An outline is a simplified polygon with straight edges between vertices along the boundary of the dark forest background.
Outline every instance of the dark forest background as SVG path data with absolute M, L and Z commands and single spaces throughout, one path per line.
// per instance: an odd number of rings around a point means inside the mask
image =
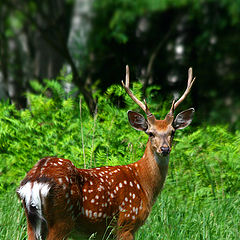
M 95 92 L 104 92 L 111 84 L 119 84 L 124 77 L 126 64 L 130 65 L 132 81 L 142 81 L 144 94 L 148 85 L 159 85 L 159 102 L 177 97 L 185 88 L 187 76 L 187 69 L 191 66 L 197 79 L 191 94 L 193 105 L 197 110 L 199 123 L 205 122 L 212 123 L 226 123 L 235 128 L 239 128 L 240 104 L 239 92 L 240 60 L 239 56 L 240 50 L 240 1 L 216 0 L 204 0 L 200 1 L 184 0 L 103 0 L 99 1 L 87 0 L 27 0 L 23 1 L 9 0 L 0 2 L 0 95 L 1 99 L 10 99 L 19 108 L 25 108 L 28 103 L 25 93 L 33 91 L 30 81 L 36 79 L 42 83 L 44 79 L 56 79 L 61 74 L 72 74 L 72 84 L 76 86 L 86 102 L 92 114 L 96 106 L 97 100 L 94 96 Z

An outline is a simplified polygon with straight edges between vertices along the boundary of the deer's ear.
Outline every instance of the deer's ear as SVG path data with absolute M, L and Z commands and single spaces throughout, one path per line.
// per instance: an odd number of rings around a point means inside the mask
M 194 108 L 189 108 L 191 109 L 188 109 L 182 112 L 177 115 L 173 122 L 173 127 L 176 129 L 182 129 L 188 126 L 192 122 L 193 116 L 195 111 Z
M 140 114 L 136 112 L 130 111 L 128 111 L 128 119 L 131 126 L 137 130 L 142 131 L 146 131 L 148 127 L 148 124 L 146 119 Z

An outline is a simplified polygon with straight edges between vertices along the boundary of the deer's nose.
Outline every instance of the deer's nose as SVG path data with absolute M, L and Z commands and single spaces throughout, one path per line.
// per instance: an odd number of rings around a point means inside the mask
M 161 146 L 163 147 L 160 147 L 162 154 L 164 154 L 165 155 L 170 153 L 170 149 L 167 145 L 167 147 L 165 146 Z

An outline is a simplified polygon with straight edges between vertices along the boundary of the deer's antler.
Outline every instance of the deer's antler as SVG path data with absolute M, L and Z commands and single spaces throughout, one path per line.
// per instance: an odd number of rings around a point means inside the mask
M 137 98 L 132 92 L 129 87 L 129 83 L 130 79 L 129 74 L 129 67 L 130 66 L 126 65 L 126 70 L 125 85 L 123 81 L 122 80 L 122 84 L 124 88 L 127 93 L 136 104 L 146 113 L 148 119 L 155 119 L 154 115 L 151 113 L 148 107 L 145 99 L 144 98 L 144 103 L 137 99 Z
M 188 80 L 187 87 L 185 91 L 178 101 L 176 103 L 175 100 L 173 100 L 171 108 L 169 114 L 172 115 L 173 115 L 173 114 L 175 110 L 180 104 L 180 103 L 184 101 L 184 100 L 190 92 L 191 90 L 191 88 L 196 78 L 195 76 L 193 79 L 192 74 L 192 68 L 189 68 L 188 73 Z

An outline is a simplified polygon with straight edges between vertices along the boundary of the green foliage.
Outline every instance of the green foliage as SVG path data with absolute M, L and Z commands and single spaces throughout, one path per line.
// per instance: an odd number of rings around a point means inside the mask
M 228 132 L 227 128 L 223 126 L 209 126 L 207 127 L 202 127 L 190 134 L 179 133 L 175 139 L 176 145 L 172 154 L 170 170 L 171 178 L 167 183 L 169 188 L 177 189 L 178 192 L 183 193 L 178 196 L 184 197 L 199 198 L 204 198 L 226 196 L 236 194 L 240 195 L 239 169 L 240 171 L 240 147 L 239 143 L 240 139 L 240 135 L 238 131 L 235 135 Z M 188 194 L 194 192 L 194 195 Z
M 111 103 L 111 95 L 115 91 L 113 85 L 104 96 L 99 96 L 98 113 L 93 119 L 90 115 L 86 103 L 82 100 L 81 107 L 81 117 L 80 115 L 79 102 L 78 98 L 73 98 L 66 95 L 59 82 L 53 81 L 45 80 L 45 87 L 36 82 L 31 82 L 36 91 L 41 91 L 41 94 L 28 94 L 29 108 L 21 111 L 16 110 L 15 106 L 4 102 L 0 103 L 0 146 L 1 150 L 0 155 L 0 188 L 2 193 L 12 186 L 16 186 L 20 181 L 28 170 L 34 165 L 36 161 L 45 156 L 57 156 L 71 159 L 78 167 L 91 167 L 109 164 L 109 165 L 126 164 L 139 158 L 144 148 L 143 142 L 147 140 L 140 141 L 141 136 L 129 127 L 128 124 L 125 109 L 120 110 Z M 131 159 L 125 157 L 126 148 Z M 48 97 L 50 91 L 52 97 Z M 116 95 L 120 94 L 116 90 Z
M 141 158 L 148 138 L 144 133 L 136 131 L 129 126 L 126 113 L 128 109 L 138 110 L 137 106 L 124 92 L 120 86 L 113 85 L 103 94 L 97 94 L 98 102 L 97 114 L 93 117 L 90 116 L 86 103 L 65 93 L 64 89 L 59 81 L 44 80 L 44 86 L 36 82 L 31 82 L 37 94 L 28 94 L 29 108 L 21 111 L 16 110 L 15 106 L 5 102 L 0 102 L 0 122 L 1 126 L 0 133 L 0 185 L 1 193 L 18 185 L 20 181 L 29 169 L 41 158 L 47 156 L 56 156 L 71 159 L 76 166 L 89 168 L 97 166 L 127 164 L 135 161 Z M 192 199 L 196 198 L 200 199 L 212 197 L 217 198 L 223 195 L 228 196 L 240 193 L 239 177 L 240 163 L 240 132 L 230 133 L 225 126 L 204 126 L 194 129 L 190 127 L 183 131 L 177 131 L 171 156 L 169 174 L 166 184 L 166 191 L 178 191 L 177 198 L 183 199 L 188 198 Z M 170 107 L 168 103 L 158 104 L 159 100 L 155 98 L 155 86 L 146 90 L 149 96 L 147 100 L 157 117 L 163 117 Z M 133 90 L 135 95 L 142 99 L 141 85 L 134 83 Z M 125 104 L 123 109 L 112 103 L 112 99 L 122 99 Z
M 137 1 L 119 0 L 111 1 L 113 0 L 104 0 L 102 1 L 96 1 L 94 4 L 94 9 L 97 15 L 101 14 L 102 18 L 102 22 L 107 16 L 109 24 L 107 27 L 109 27 L 109 37 L 114 39 L 120 43 L 126 43 L 129 39 L 129 28 L 135 25 L 138 20 L 145 15 L 146 16 L 152 15 L 158 12 L 162 13 L 171 9 L 184 9 L 188 7 L 190 9 L 194 9 L 190 13 L 190 15 L 194 16 L 201 12 L 203 7 L 210 4 L 215 2 L 211 0 L 198 1 L 186 0 L 180 0 L 176 1 L 170 0 L 141 0 Z M 225 7 L 227 11 L 231 18 L 232 24 L 236 24 L 239 18 L 239 5 L 237 1 L 233 3 L 229 3 L 229 1 L 221 0 L 219 5 Z M 105 12 L 103 17 L 103 11 Z M 207 33 L 207 29 L 205 33 Z

